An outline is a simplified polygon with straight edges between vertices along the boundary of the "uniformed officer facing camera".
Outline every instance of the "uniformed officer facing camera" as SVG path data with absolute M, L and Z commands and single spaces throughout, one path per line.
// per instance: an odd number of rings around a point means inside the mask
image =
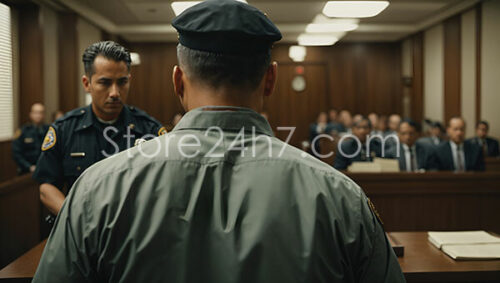
M 89 106 L 72 110 L 52 124 L 48 130 L 41 148 L 42 152 L 33 177 L 40 183 L 40 199 L 49 210 L 56 215 L 59 211 L 65 198 L 61 191 L 65 185 L 69 188 L 85 169 L 97 162 L 132 146 L 140 139 L 147 139 L 166 133 L 164 129 L 159 122 L 141 110 L 124 104 L 129 91 L 131 56 L 125 48 L 112 41 L 93 43 L 86 49 L 83 55 L 85 74 L 82 78 L 83 85 L 86 91 L 91 94 L 92 102 Z
M 36 103 L 31 106 L 30 115 L 29 113 L 30 123 L 26 124 L 16 132 L 15 139 L 12 144 L 13 157 L 18 166 L 18 173 L 21 174 L 32 172 L 35 170 L 37 161 L 40 155 L 41 151 L 40 149 L 45 135 L 49 126 L 44 124 L 45 110 L 44 104 Z
M 403 274 L 379 221 L 363 191 L 351 180 L 330 166 L 274 137 L 272 128 L 260 113 L 265 97 L 271 95 L 276 84 L 277 64 L 271 62 L 271 49 L 274 42 L 281 39 L 281 32 L 262 12 L 247 4 L 232 0 L 206 0 L 186 10 L 173 21 L 173 26 L 178 30 L 180 43 L 177 52 L 179 63 L 173 71 L 174 90 L 187 112 L 171 133 L 91 166 L 75 183 L 59 215 L 44 251 L 33 282 L 214 282 L 218 283 L 307 282 L 404 282 Z M 140 153 L 158 152 L 147 158 Z

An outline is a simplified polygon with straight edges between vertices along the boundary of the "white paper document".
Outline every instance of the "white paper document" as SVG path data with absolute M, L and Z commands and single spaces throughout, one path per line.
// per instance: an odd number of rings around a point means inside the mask
M 500 237 L 496 237 L 484 231 L 462 231 L 458 232 L 428 232 L 428 240 L 435 246 L 454 259 L 461 260 L 500 259 Z

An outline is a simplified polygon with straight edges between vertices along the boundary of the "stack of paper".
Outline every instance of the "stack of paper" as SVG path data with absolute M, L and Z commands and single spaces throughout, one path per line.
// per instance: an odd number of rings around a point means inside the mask
M 462 232 L 428 232 L 428 240 L 438 248 L 454 259 L 500 259 L 500 238 L 492 235 L 484 231 L 464 231 Z

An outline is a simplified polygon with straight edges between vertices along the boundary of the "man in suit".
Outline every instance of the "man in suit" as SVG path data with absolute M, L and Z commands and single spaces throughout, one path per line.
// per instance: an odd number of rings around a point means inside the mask
M 390 148 L 387 153 L 386 157 L 391 158 L 398 159 L 399 165 L 401 171 L 412 172 L 420 170 L 437 170 L 437 165 L 435 159 L 433 147 L 431 145 L 424 143 L 416 143 L 418 133 L 419 125 L 415 122 L 409 119 L 406 119 L 401 122 L 398 130 L 399 144 Z M 399 147 L 399 153 L 398 150 L 398 145 Z
M 369 119 L 363 116 L 362 116 L 360 120 L 355 121 L 352 128 L 352 135 L 347 135 L 340 140 L 339 141 L 338 148 L 333 167 L 339 170 L 344 170 L 355 161 L 358 162 L 368 162 L 372 161 L 374 157 L 381 157 L 381 145 L 378 139 L 375 138 L 371 139 L 367 142 L 369 134 L 372 129 L 371 123 Z
M 449 137 L 449 142 L 444 142 L 436 147 L 436 154 L 439 170 L 444 170 L 461 172 L 466 171 L 483 171 L 485 167 L 484 162 L 482 148 L 468 140 L 464 142 L 465 130 L 465 121 L 460 117 L 454 117 L 450 119 L 447 129 L 447 133 Z
M 469 139 L 472 143 L 476 144 L 482 148 L 484 157 L 499 157 L 500 154 L 499 149 L 499 144 L 498 140 L 487 136 L 489 129 L 489 125 L 487 121 L 481 121 L 476 124 L 476 137 Z

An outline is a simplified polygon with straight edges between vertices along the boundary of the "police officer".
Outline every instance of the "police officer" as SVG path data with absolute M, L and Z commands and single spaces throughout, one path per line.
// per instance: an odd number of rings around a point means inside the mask
M 45 108 L 43 104 L 39 103 L 36 103 L 31 106 L 30 115 L 29 113 L 30 122 L 22 126 L 22 128 L 16 131 L 14 140 L 12 146 L 13 157 L 18 166 L 18 174 L 23 174 L 33 172 L 36 167 L 36 163 L 41 152 L 40 149 L 45 135 L 48 129 L 48 125 L 44 124 Z
M 186 10 L 172 22 L 179 33 L 178 63 L 173 72 L 174 90 L 187 112 L 171 133 L 91 166 L 77 181 L 64 204 L 45 249 L 33 282 L 348 282 L 403 282 L 404 278 L 392 249 L 378 220 L 362 190 L 351 180 L 328 165 L 274 137 L 270 125 L 260 113 L 265 96 L 271 95 L 276 82 L 277 64 L 270 61 L 272 43 L 282 38 L 279 30 L 264 14 L 247 4 L 232 0 L 207 0 Z
M 165 133 L 165 129 L 153 118 L 139 109 L 124 104 L 129 91 L 131 55 L 120 45 L 111 41 L 93 43 L 84 51 L 83 58 L 85 73 L 82 80 L 85 91 L 91 94 L 92 103 L 85 107 L 72 110 L 63 117 L 55 121 L 49 128 L 41 147 L 42 153 L 33 177 L 40 183 L 40 199 L 52 214 L 58 214 L 64 200 L 64 195 L 61 191 L 66 184 L 68 190 L 84 170 L 93 164 L 132 146 L 142 139 L 148 139 Z

